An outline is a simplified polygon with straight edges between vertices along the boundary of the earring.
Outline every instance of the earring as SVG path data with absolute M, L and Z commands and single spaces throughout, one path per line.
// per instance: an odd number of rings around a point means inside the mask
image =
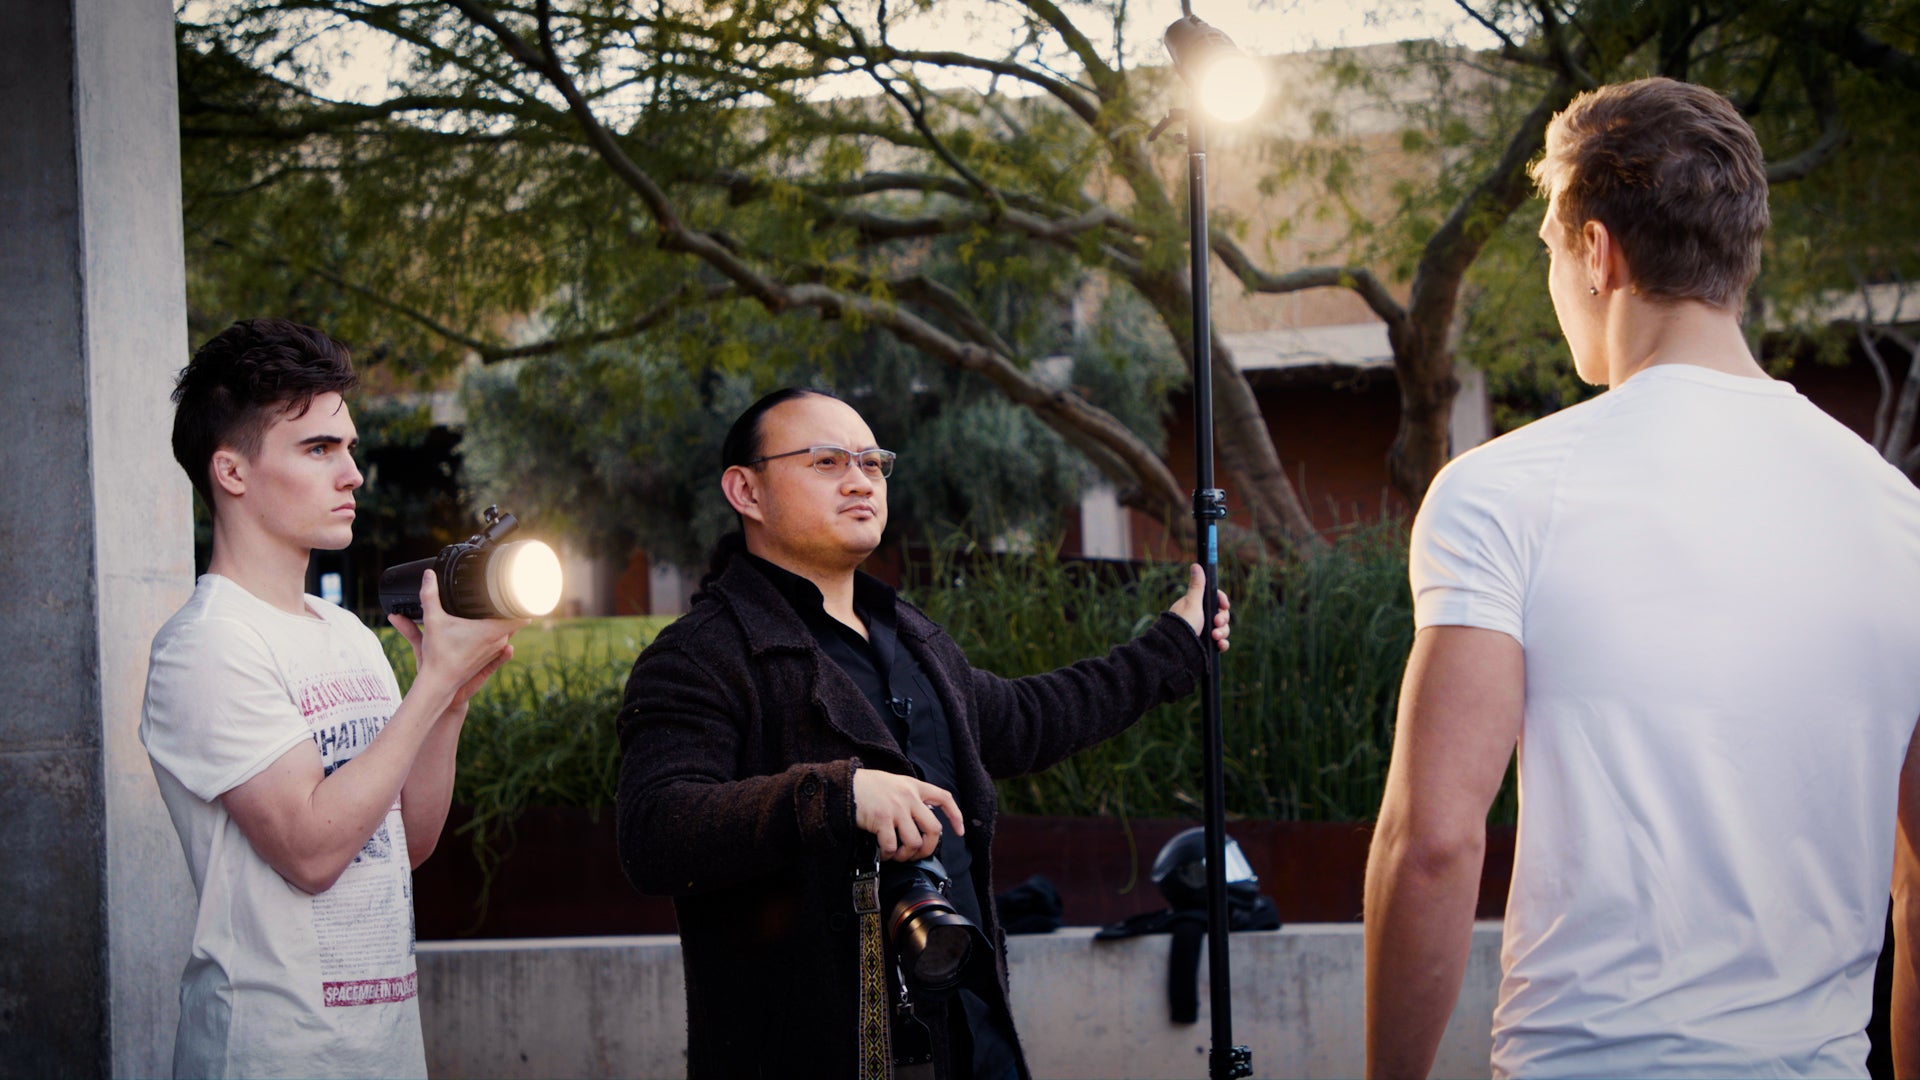
M 1588 291 L 1590 296 L 1597 296 L 1598 292 L 1597 286 L 1590 286 Z

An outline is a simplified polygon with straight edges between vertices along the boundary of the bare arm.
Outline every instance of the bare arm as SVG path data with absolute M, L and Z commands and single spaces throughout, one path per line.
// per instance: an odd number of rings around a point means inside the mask
M 450 807 L 456 770 L 458 739 L 466 718 L 468 703 L 495 671 L 512 657 L 512 645 L 507 645 L 483 668 L 454 693 L 452 701 L 433 724 L 418 753 L 404 783 L 400 798 L 410 860 L 415 869 L 424 863 L 436 847 Z M 389 620 L 408 642 L 419 660 L 425 652 L 419 627 L 405 616 L 393 615 Z
M 221 796 L 224 806 L 257 852 L 287 880 L 307 892 L 318 893 L 330 888 L 382 821 L 407 782 L 424 747 L 465 685 L 500 657 L 512 633 L 526 624 L 524 620 L 461 620 L 442 613 L 435 587 L 422 587 L 427 645 L 415 683 L 379 735 L 348 764 L 326 776 L 316 747 L 303 741 L 255 776 Z M 448 761 L 446 782 L 450 791 L 451 765 Z M 457 739 L 457 723 L 450 734 Z
M 1470 948 L 1472 922 L 1485 848 L 1485 820 L 1519 736 L 1524 699 L 1524 658 L 1519 642 L 1504 633 L 1474 628 L 1437 625 L 1418 631 L 1404 677 L 1389 774 L 1367 866 L 1365 905 L 1367 1073 L 1369 1077 L 1426 1077 L 1458 995 Z
M 1893 924 L 1895 939 L 1895 955 L 1889 1030 L 1891 1034 L 1893 1074 L 1899 1078 L 1920 1077 L 1920 732 L 1916 733 L 1909 747 L 1901 777 L 1893 884 Z

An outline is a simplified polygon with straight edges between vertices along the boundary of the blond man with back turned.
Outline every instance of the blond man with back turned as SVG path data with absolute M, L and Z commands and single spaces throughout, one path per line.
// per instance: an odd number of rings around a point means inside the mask
M 1768 222 L 1764 165 L 1751 129 L 1722 97 L 1701 88 L 1657 78 L 1585 93 L 1553 121 L 1535 177 L 1550 202 L 1540 234 L 1550 257 L 1549 292 L 1581 378 L 1610 390 L 1461 456 L 1438 477 L 1414 525 L 1411 572 L 1417 628 L 1367 880 L 1368 1070 L 1372 1076 L 1423 1076 L 1430 1068 L 1464 973 L 1489 806 L 1518 744 L 1521 805 L 1513 884 L 1507 908 L 1491 1062 L 1495 1076 L 1864 1076 L 1872 983 L 1892 879 L 1900 956 L 1893 1022 L 1897 1071 L 1920 1075 L 1920 1011 L 1911 945 L 1920 939 L 1914 841 L 1920 834 L 1920 758 L 1913 746 L 1920 687 L 1920 492 L 1864 443 L 1754 362 L 1738 320 Z

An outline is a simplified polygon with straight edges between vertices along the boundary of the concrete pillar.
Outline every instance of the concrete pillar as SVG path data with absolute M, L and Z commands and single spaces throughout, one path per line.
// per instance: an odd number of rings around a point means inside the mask
M 169 0 L 0 0 L 0 293 L 0 432 L 7 466 L 0 470 L 0 798 L 4 897 L 0 902 L 0 1075 L 166 1075 L 170 1070 L 178 978 L 190 936 L 193 896 L 182 856 L 136 734 L 149 640 L 191 588 L 190 490 L 168 451 L 171 375 L 185 362 L 186 340 L 172 9 Z

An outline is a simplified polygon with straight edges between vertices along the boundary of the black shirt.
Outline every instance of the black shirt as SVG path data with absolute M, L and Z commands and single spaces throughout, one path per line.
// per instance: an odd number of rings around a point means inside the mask
M 866 638 L 825 611 L 823 595 L 811 581 L 750 553 L 755 565 L 792 605 L 824 651 L 846 672 L 888 726 L 917 778 L 951 792 L 958 788 L 950 726 L 941 702 L 909 650 L 899 647 L 895 615 L 896 594 L 884 584 L 867 576 L 856 577 L 854 607 L 870 633 Z M 943 810 L 935 810 L 943 829 L 936 853 L 950 880 L 949 898 L 957 910 L 978 925 L 984 924 L 970 873 L 972 858 L 964 839 L 954 831 Z

